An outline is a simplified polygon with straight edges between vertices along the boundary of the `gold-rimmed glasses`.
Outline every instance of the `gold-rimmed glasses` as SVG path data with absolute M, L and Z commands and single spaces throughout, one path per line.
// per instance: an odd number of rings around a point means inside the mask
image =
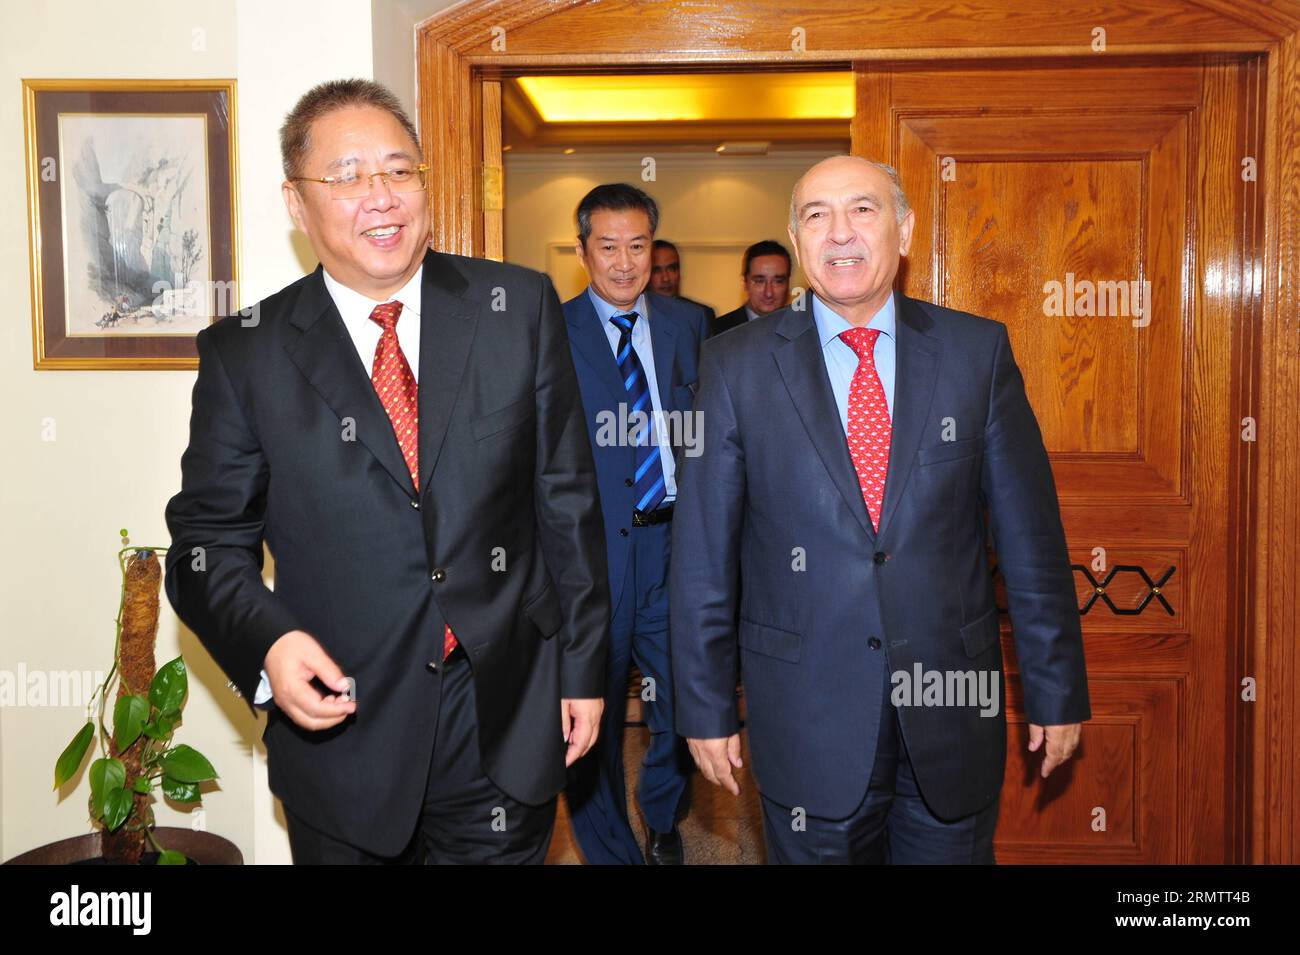
M 428 163 L 412 167 L 397 167 L 373 173 L 358 173 L 353 167 L 338 176 L 324 177 L 292 177 L 290 182 L 307 181 L 322 183 L 326 185 L 332 198 L 337 199 L 361 198 L 369 195 L 374 179 L 379 176 L 392 193 L 406 193 L 424 190 L 427 184 Z

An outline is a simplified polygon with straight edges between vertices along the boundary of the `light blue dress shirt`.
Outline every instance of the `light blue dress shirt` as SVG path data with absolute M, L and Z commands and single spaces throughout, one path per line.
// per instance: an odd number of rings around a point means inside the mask
M 646 296 L 642 292 L 631 310 L 639 315 L 632 328 L 631 343 L 645 372 L 654 414 L 654 436 L 659 446 L 665 482 L 665 505 L 676 500 L 675 465 L 671 443 L 672 430 L 663 419 L 660 393 L 658 388 L 651 336 L 651 323 Z M 615 315 L 624 314 L 626 310 L 618 308 L 606 301 L 588 285 L 588 294 L 607 337 L 616 361 L 621 330 L 609 320 Z
M 851 382 L 859 364 L 858 354 L 838 335 L 854 326 L 834 311 L 813 293 L 812 306 L 814 319 L 822 348 L 822 352 L 842 426 L 847 437 L 848 400 Z M 865 327 L 880 330 L 873 351 L 876 368 L 884 391 L 891 420 L 893 415 L 896 356 L 896 322 L 894 298 L 892 294 Z

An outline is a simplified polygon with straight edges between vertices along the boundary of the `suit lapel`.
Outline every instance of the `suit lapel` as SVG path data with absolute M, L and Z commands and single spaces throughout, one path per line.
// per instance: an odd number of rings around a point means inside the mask
M 677 328 L 668 318 L 662 318 L 649 324 L 651 338 L 654 367 L 661 408 L 666 412 L 674 407 L 671 398 L 672 371 L 676 352 Z M 647 312 L 653 312 L 652 294 L 646 291 Z M 646 321 L 651 318 L 647 314 Z M 659 314 L 663 314 L 662 307 Z
M 465 295 L 469 283 L 447 258 L 431 250 L 426 256 L 422 278 L 419 389 L 419 469 L 421 491 L 428 488 L 442 447 L 467 364 L 477 325 L 479 302 Z
M 834 484 L 864 531 L 874 540 L 875 534 L 871 527 L 859 482 L 853 465 L 826 369 L 816 325 L 809 304 L 808 309 L 800 313 L 788 308 L 775 330 L 781 340 L 774 351 L 776 364 L 809 436 Z
M 606 387 L 614 401 L 627 401 L 627 395 L 612 348 L 588 294 L 585 289 L 579 296 L 576 315 L 568 321 L 571 343 L 595 371 L 598 378 Z
M 880 526 L 882 537 L 888 529 L 913 468 L 916 455 L 930 411 L 938 375 L 940 343 L 927 333 L 933 323 L 914 300 L 896 292 L 894 296 L 896 308 L 895 377 L 891 443 Z
M 284 345 L 290 358 L 339 419 L 354 419 L 356 439 L 367 448 L 409 496 L 415 495 L 410 474 L 388 417 L 361 362 L 353 342 L 324 283 L 322 270 L 319 266 L 304 287 L 303 300 L 288 321 L 302 332 L 297 339 Z

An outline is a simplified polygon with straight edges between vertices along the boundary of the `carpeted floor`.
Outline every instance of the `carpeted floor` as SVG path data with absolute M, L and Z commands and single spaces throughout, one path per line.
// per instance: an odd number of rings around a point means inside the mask
M 687 798 L 689 807 L 679 826 L 683 841 L 685 861 L 689 865 L 722 864 L 756 864 L 764 862 L 760 805 L 757 790 L 749 770 L 745 737 L 742 732 L 742 760 L 746 765 L 735 773 L 742 790 L 739 797 L 707 782 L 697 772 L 693 774 Z M 629 798 L 629 818 L 639 843 L 644 847 L 645 825 L 635 804 L 636 779 L 649 737 L 648 730 L 640 722 L 639 702 L 634 693 L 628 704 L 628 725 L 625 731 L 624 760 Z M 561 796 L 554 835 L 546 864 L 581 864 L 583 860 L 570 826 L 566 803 Z M 634 672 L 630 686 L 639 687 L 639 677 Z

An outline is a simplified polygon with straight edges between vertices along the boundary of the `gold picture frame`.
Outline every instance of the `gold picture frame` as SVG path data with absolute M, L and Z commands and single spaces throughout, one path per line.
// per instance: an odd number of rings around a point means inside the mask
M 158 80 L 118 79 L 23 79 L 23 92 L 34 363 L 36 370 L 172 370 L 197 368 L 194 334 L 218 318 L 238 311 L 238 161 L 236 80 L 230 79 Z

